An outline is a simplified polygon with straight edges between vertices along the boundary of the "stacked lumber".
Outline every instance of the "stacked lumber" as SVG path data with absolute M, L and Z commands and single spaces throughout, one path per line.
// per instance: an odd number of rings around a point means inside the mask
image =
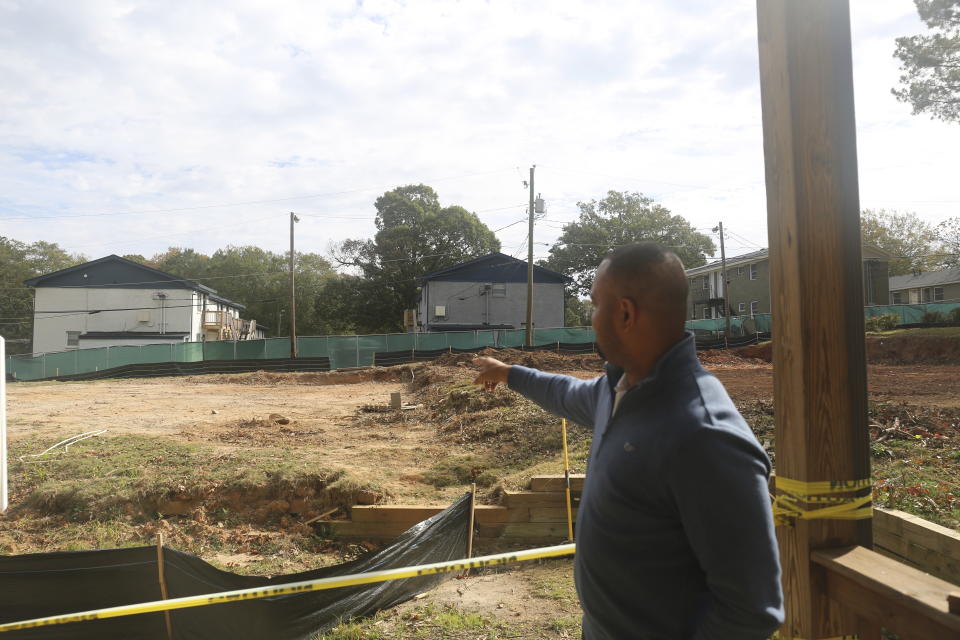
M 533 477 L 525 491 L 503 491 L 500 505 L 475 505 L 476 530 L 480 541 L 498 539 L 502 541 L 540 543 L 556 543 L 567 539 L 567 518 L 564 475 L 545 475 Z M 344 539 L 384 540 L 395 538 L 414 525 L 442 511 L 444 506 L 428 507 L 416 505 L 356 505 L 351 508 L 351 520 L 323 523 L 329 534 Z M 574 520 L 583 484 L 584 475 L 571 475 Z

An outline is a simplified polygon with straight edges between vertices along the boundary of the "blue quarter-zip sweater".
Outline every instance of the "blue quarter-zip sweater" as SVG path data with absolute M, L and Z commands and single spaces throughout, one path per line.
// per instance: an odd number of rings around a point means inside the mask
M 575 580 L 583 611 L 584 636 L 589 640 L 766 640 L 783 621 L 780 569 L 768 491 L 769 459 L 718 380 L 701 367 L 690 332 L 658 361 L 650 375 L 625 393 L 615 415 L 611 415 L 615 387 L 624 371 L 608 364 L 605 375 L 586 381 L 512 365 L 507 385 L 551 412 L 595 429 L 577 518 Z

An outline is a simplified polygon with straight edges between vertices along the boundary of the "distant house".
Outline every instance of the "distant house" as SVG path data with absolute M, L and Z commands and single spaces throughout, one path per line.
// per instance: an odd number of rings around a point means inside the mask
M 26 280 L 25 284 L 35 288 L 33 353 L 44 353 L 83 348 L 111 346 L 157 344 L 212 340 L 263 338 L 263 327 L 239 317 L 245 306 L 217 295 L 213 288 L 114 255 Z
M 687 312 L 690 319 L 707 319 L 721 317 L 728 313 L 734 316 L 765 314 L 771 312 L 769 253 L 767 248 L 726 259 L 727 281 L 730 287 L 725 287 L 721 274 L 721 261 L 686 270 L 689 286 Z M 875 247 L 864 245 L 862 250 L 865 305 L 889 305 L 888 271 L 889 254 Z M 725 288 L 729 288 L 729 296 L 725 295 Z
M 916 274 L 893 276 L 889 277 L 889 286 L 891 298 L 891 304 L 920 304 L 940 302 L 960 302 L 960 268 L 947 269 Z
M 517 329 L 526 327 L 527 279 L 527 262 L 501 253 L 493 253 L 488 255 L 426 274 L 420 278 L 421 290 L 417 311 L 416 330 L 425 332 L 485 329 Z M 571 280 L 563 274 L 534 265 L 533 320 L 534 328 L 554 328 L 564 326 L 564 285 Z

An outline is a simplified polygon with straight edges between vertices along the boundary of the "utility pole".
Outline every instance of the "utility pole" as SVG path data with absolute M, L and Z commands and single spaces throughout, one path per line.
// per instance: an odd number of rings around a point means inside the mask
M 725 331 L 724 338 L 725 348 L 729 349 L 730 331 L 730 315 L 732 308 L 730 305 L 729 288 L 729 282 L 727 277 L 725 256 L 723 226 L 721 221 L 712 231 L 719 232 L 721 255 L 721 277 L 723 298 L 723 305 L 725 321 Z
M 535 164 L 530 168 L 529 191 L 529 220 L 528 243 L 527 298 L 525 346 L 533 347 L 533 279 L 534 275 L 533 264 L 533 244 L 535 205 L 534 190 L 534 180 Z
M 291 210 L 290 215 L 290 255 L 289 260 L 290 282 L 290 337 L 291 341 L 290 350 L 290 356 L 293 360 L 298 357 L 297 350 L 296 323 L 295 281 L 295 260 L 294 237 L 294 224 L 299 221 L 295 214 Z

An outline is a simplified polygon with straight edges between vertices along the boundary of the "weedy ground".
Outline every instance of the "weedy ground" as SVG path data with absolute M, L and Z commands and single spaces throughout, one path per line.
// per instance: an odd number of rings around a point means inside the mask
M 167 545 L 196 554 L 217 566 L 240 573 L 278 575 L 345 561 L 378 548 L 378 543 L 331 540 L 312 518 L 345 519 L 356 502 L 447 505 L 476 481 L 482 502 L 497 503 L 502 488 L 523 489 L 531 475 L 563 472 L 559 420 L 506 389 L 488 393 L 473 387 L 469 356 L 451 354 L 441 363 L 321 378 L 307 374 L 243 374 L 227 376 L 64 384 L 20 383 L 9 385 L 11 510 L 0 518 L 0 554 L 153 545 L 161 532 Z M 960 366 L 870 366 L 870 427 L 875 504 L 907 511 L 948 527 L 960 528 Z M 364 620 L 345 623 L 319 638 L 326 640 L 380 638 L 579 638 L 579 610 L 572 582 L 570 559 L 486 571 L 446 583 L 426 596 Z M 771 364 L 728 354 L 704 354 L 707 365 L 720 378 L 776 465 Z M 601 373 L 597 358 L 568 359 L 554 354 L 521 354 L 522 362 L 589 378 Z M 568 423 L 571 471 L 585 473 L 591 431 Z M 35 455 L 65 437 L 102 426 L 111 432 L 41 456 Z M 390 410 L 389 394 L 401 390 L 408 407 Z

